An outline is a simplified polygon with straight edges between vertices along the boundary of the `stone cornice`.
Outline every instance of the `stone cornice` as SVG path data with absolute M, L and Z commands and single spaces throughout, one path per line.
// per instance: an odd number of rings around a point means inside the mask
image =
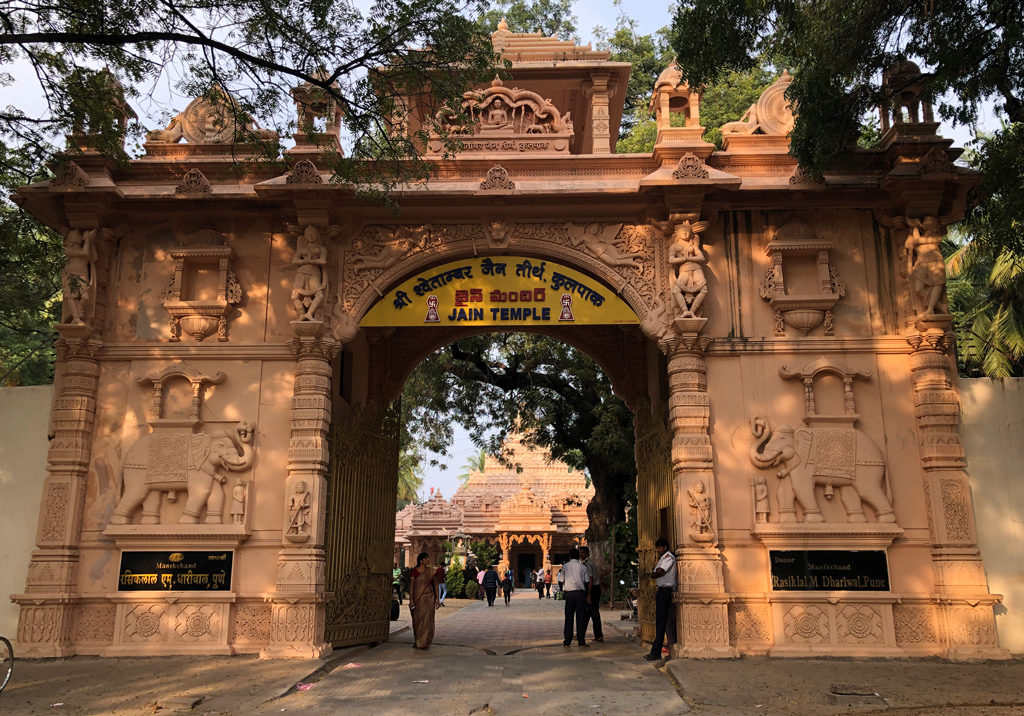
M 96 357 L 100 360 L 163 360 L 206 359 L 271 360 L 294 361 L 295 355 L 291 347 L 286 343 L 241 344 L 237 343 L 205 344 L 162 344 L 108 343 L 99 350 Z

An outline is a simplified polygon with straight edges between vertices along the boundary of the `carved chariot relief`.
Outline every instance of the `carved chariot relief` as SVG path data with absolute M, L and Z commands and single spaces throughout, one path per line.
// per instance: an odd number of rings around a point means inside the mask
M 820 239 L 808 225 L 794 218 L 777 230 L 765 250 L 772 262 L 761 283 L 759 291 L 761 297 L 768 302 L 775 311 L 775 332 L 777 336 L 785 336 L 785 325 L 795 328 L 804 336 L 824 322 L 824 335 L 833 335 L 834 330 L 832 310 L 837 301 L 845 294 L 846 288 L 830 261 L 831 240 Z
M 243 291 L 232 268 L 233 251 L 230 247 L 213 243 L 191 245 L 174 249 L 169 252 L 175 263 L 173 272 L 161 295 L 163 305 L 170 315 L 170 342 L 179 342 L 183 331 L 197 341 L 201 341 L 216 332 L 219 341 L 228 341 L 228 318 L 242 299 Z M 217 232 L 207 230 L 201 233 L 200 238 L 217 238 Z
M 208 376 L 180 363 L 135 380 L 140 386 L 151 385 L 153 394 L 151 432 L 139 438 L 124 453 L 122 469 L 123 493 L 109 520 L 109 525 L 129 525 L 141 511 L 140 525 L 160 525 L 164 495 L 171 504 L 177 502 L 179 493 L 185 493 L 185 504 L 179 520 L 180 524 L 196 524 L 202 519 L 207 524 L 224 524 L 225 484 L 228 479 L 226 472 L 246 472 L 253 466 L 255 457 L 253 444 L 255 425 L 249 421 L 238 422 L 231 431 L 206 429 L 200 416 L 204 390 L 225 380 L 223 372 Z M 188 382 L 191 392 L 191 401 L 185 414 L 166 417 L 168 393 L 182 381 Z M 243 523 L 248 486 L 239 476 L 232 491 L 232 501 L 227 520 L 236 524 Z
M 739 121 L 729 122 L 719 128 L 723 136 L 732 135 L 751 135 L 788 136 L 795 124 L 795 116 L 791 105 L 785 94 L 794 78 L 786 70 L 775 82 L 763 91 L 757 102 L 748 108 Z
M 238 135 L 247 133 L 261 140 L 277 140 L 277 134 L 272 130 L 259 129 L 250 121 L 240 121 L 240 108 L 231 101 L 222 90 L 213 98 L 200 97 L 192 100 L 185 110 L 172 118 L 166 128 L 148 131 L 146 135 L 147 144 L 173 144 L 185 140 L 191 144 L 232 144 Z
M 803 380 L 805 402 L 804 428 L 795 429 L 787 424 L 773 429 L 767 417 L 758 416 L 751 420 L 751 430 L 755 439 L 750 445 L 749 457 L 754 466 L 763 470 L 777 468 L 778 522 L 798 522 L 796 506 L 800 506 L 805 524 L 826 522 L 815 493 L 817 487 L 822 487 L 825 499 L 830 501 L 837 490 L 846 513 L 846 522 L 866 523 L 863 503 L 871 507 L 878 522 L 895 523 L 884 455 L 874 440 L 855 426 L 860 416 L 855 411 L 853 384 L 854 379 L 869 380 L 870 373 L 844 369 L 821 358 L 794 371 L 784 366 L 779 371 L 781 378 Z M 837 376 L 843 383 L 844 408 L 841 414 L 819 413 L 816 408 L 815 381 L 825 375 Z M 761 523 L 758 513 L 763 512 L 766 521 L 768 516 L 767 494 L 758 498 L 755 490 L 755 520 Z
M 464 93 L 461 116 L 450 109 L 442 109 L 436 116 L 437 126 L 443 133 L 460 138 L 462 151 L 475 152 L 548 153 L 568 154 L 574 131 L 569 112 L 565 116 L 548 100 L 534 92 L 517 88 L 507 88 L 499 78 L 495 78 L 488 89 Z M 446 149 L 443 141 L 436 134 L 428 144 L 428 153 L 434 154 L 443 153 Z

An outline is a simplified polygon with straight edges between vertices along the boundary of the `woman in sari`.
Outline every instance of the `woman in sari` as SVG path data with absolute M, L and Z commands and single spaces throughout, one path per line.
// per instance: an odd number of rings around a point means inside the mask
M 429 650 L 434 634 L 435 611 L 439 606 L 438 595 L 438 582 L 443 578 L 444 570 L 426 565 L 428 554 L 422 551 L 417 557 L 416 567 L 410 572 L 409 601 L 414 639 L 414 649 Z

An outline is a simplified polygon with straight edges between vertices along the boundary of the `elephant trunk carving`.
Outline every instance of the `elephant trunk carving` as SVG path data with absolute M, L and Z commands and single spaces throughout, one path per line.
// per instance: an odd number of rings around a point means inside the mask
M 178 491 L 188 493 L 179 523 L 197 524 L 204 507 L 206 511 L 205 523 L 220 524 L 223 519 L 225 471 L 239 472 L 251 468 L 256 457 L 253 445 L 254 423 L 243 421 L 237 424 L 233 434 L 184 431 L 155 427 L 153 432 L 140 438 L 127 450 L 123 468 L 123 494 L 109 520 L 114 525 L 130 524 L 137 508 L 142 507 L 141 524 L 160 524 L 161 497 L 166 493 L 169 501 L 175 501 Z
M 759 469 L 779 468 L 777 475 L 780 479 L 778 497 L 780 522 L 796 522 L 796 504 L 802 508 L 804 522 L 824 522 L 814 489 L 820 485 L 828 499 L 837 489 L 849 522 L 867 522 L 862 504 L 867 503 L 874 511 L 878 522 L 895 522 L 895 516 L 889 495 L 884 457 L 878 445 L 868 436 L 852 425 L 815 425 L 797 430 L 784 424 L 773 430 L 767 418 L 759 416 L 752 419 L 750 425 L 754 440 L 749 449 L 750 462 Z

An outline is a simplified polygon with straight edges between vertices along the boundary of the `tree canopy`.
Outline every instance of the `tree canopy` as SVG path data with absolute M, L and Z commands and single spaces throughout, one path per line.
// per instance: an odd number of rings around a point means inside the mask
M 444 452 L 450 443 L 450 433 L 438 433 L 435 426 L 456 421 L 469 429 L 474 443 L 499 459 L 510 460 L 500 452 L 505 435 L 515 430 L 526 432 L 526 443 L 549 450 L 552 457 L 588 474 L 597 492 L 589 507 L 592 541 L 606 538 L 608 522 L 620 519 L 635 490 L 632 413 L 612 392 L 609 379 L 592 359 L 560 341 L 539 334 L 493 333 L 460 340 L 431 355 L 415 369 L 403 391 L 403 405 L 409 405 L 407 437 L 435 452 Z
M 130 116 L 124 104 L 159 105 L 164 82 L 189 97 L 218 92 L 229 96 L 234 110 L 286 136 L 296 128 L 289 90 L 306 82 L 340 104 L 352 146 L 350 157 L 391 161 L 416 157 L 414 138 L 400 131 L 403 109 L 399 96 L 454 106 L 464 89 L 493 72 L 494 60 L 489 37 L 469 18 L 487 5 L 476 0 L 440 4 L 431 0 L 377 0 L 363 13 L 353 0 L 272 0 L 256 3 L 239 0 L 201 0 L 183 5 L 169 2 L 115 2 L 18 0 L 0 5 L 0 62 L 29 67 L 44 105 L 11 107 L 0 113 L 0 136 L 8 144 L 30 147 L 41 160 L 49 157 L 59 136 L 86 129 L 94 145 L 111 156 L 124 157 L 117 119 Z M 365 163 L 340 161 L 334 169 L 345 178 L 355 178 Z M 4 72 L 0 81 L 9 85 L 15 78 Z M 25 85 L 20 96 L 33 94 Z M 130 128 L 137 137 L 141 127 Z
M 881 72 L 908 58 L 919 63 L 924 71 L 924 98 L 935 102 L 940 117 L 960 124 L 975 125 L 984 102 L 994 101 L 996 109 L 1010 124 L 978 144 L 978 167 L 984 172 L 976 206 L 968 217 L 968 227 L 978 241 L 1024 253 L 1023 202 L 1020 188 L 1024 182 L 1024 65 L 1024 5 L 1018 0 L 936 0 L 925 3 L 889 3 L 822 0 L 816 2 L 684 0 L 674 14 L 671 35 L 685 79 L 692 85 L 716 85 L 731 71 L 747 70 L 766 62 L 789 68 L 795 78 L 787 93 L 799 110 L 790 150 L 804 166 L 818 173 L 858 140 L 864 117 L 878 107 L 895 107 L 898 89 L 881 82 Z

